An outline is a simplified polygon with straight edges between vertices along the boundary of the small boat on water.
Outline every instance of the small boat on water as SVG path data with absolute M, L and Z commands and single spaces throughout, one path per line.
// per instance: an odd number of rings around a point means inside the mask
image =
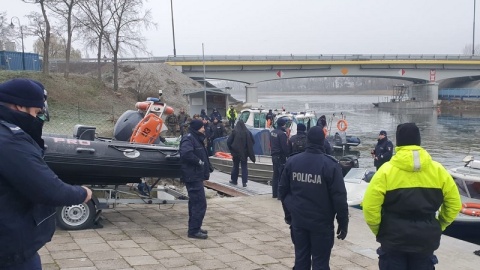
M 452 168 L 448 170 L 451 175 L 454 179 L 456 183 L 460 193 L 462 201 L 462 209 L 453 223 L 480 223 L 480 160 L 475 160 L 473 156 L 468 156 L 463 159 L 465 165 L 463 166 Z

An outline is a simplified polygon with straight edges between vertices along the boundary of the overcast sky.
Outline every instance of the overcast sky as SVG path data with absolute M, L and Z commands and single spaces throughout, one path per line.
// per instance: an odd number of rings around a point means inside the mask
M 206 55 L 268 55 L 280 54 L 284 55 L 321 54 L 462 54 L 465 46 L 472 44 L 473 34 L 473 8 L 474 0 L 173 0 L 175 37 L 177 55 L 202 55 L 202 43 L 204 43 Z M 170 0 L 150 0 L 145 3 L 145 9 L 151 9 L 153 20 L 158 24 L 158 28 L 145 31 L 148 51 L 155 56 L 173 55 L 172 26 L 171 21 Z M 23 16 L 34 10 L 41 12 L 38 5 L 26 4 L 19 0 L 1 0 L 0 11 L 7 11 L 7 17 L 18 16 L 24 25 L 28 20 Z M 474 44 L 480 44 L 480 14 L 477 14 L 476 40 Z M 26 40 L 26 51 L 32 51 L 33 38 Z M 83 45 L 77 42 L 74 47 L 83 50 Z

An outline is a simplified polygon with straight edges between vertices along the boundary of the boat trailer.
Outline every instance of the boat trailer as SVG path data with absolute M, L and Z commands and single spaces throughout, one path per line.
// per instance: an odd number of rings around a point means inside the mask
M 61 228 L 67 230 L 79 230 L 91 228 L 100 228 L 104 227 L 100 223 L 100 215 L 103 209 L 111 209 L 120 204 L 169 204 L 188 203 L 188 196 L 179 191 L 175 186 L 167 185 L 154 188 L 156 183 L 151 186 L 147 186 L 146 191 L 139 189 L 133 185 L 116 185 L 112 187 L 108 186 L 93 186 L 89 187 L 93 192 L 92 198 L 89 202 L 76 205 L 66 206 L 57 208 L 56 217 L 57 225 Z M 126 186 L 129 190 L 120 189 L 121 186 Z M 152 193 L 156 193 L 157 197 L 152 197 Z

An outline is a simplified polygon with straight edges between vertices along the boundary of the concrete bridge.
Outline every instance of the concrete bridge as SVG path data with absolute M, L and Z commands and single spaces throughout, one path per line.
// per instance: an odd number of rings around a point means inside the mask
M 226 56 L 184 56 L 168 57 L 165 62 L 173 66 L 186 75 L 196 80 L 215 79 L 247 83 L 247 103 L 256 103 L 258 99 L 256 83 L 275 80 L 314 77 L 369 77 L 399 79 L 410 81 L 414 83 L 413 98 L 417 100 L 433 99 L 435 104 L 438 97 L 438 82 L 448 79 L 456 79 L 464 81 L 480 80 L 480 56 L 454 55 L 311 55 L 301 56 L 295 55 L 283 56 Z

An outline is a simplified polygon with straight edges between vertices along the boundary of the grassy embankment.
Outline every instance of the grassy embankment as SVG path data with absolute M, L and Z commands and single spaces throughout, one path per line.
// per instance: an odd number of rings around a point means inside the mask
M 65 79 L 62 74 L 55 74 L 47 75 L 37 72 L 24 72 L 0 71 L 0 82 L 15 78 L 28 78 L 40 81 L 44 85 L 48 92 L 48 98 L 49 110 L 51 117 L 51 121 L 45 124 L 45 129 L 47 133 L 59 133 L 71 135 L 74 125 L 78 123 L 96 126 L 99 133 L 104 136 L 108 136 L 113 128 L 114 123 L 113 121 L 117 118 L 126 110 L 134 108 L 135 100 L 130 94 L 126 93 L 118 94 L 101 82 L 94 78 L 87 76 L 71 74 L 69 78 Z

